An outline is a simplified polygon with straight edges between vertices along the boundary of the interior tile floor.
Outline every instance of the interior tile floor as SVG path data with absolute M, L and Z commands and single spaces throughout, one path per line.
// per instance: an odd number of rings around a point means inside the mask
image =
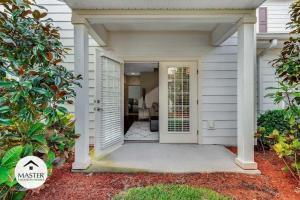
M 157 132 L 151 132 L 150 129 L 150 122 L 148 121 L 135 121 L 131 126 L 124 136 L 124 140 L 127 141 L 158 141 L 159 139 L 159 133 Z

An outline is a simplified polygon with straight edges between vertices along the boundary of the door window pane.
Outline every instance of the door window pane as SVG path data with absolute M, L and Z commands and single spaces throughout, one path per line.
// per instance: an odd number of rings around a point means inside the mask
M 168 69 L 168 133 L 189 133 L 190 129 L 190 111 L 189 107 L 190 105 L 189 100 L 190 102 L 189 88 L 190 80 L 189 67 L 177 67 L 170 66 Z

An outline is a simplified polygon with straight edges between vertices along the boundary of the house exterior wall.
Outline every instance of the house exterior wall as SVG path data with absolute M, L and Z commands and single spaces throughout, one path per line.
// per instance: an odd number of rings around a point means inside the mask
M 292 0 L 268 0 L 263 4 L 262 3 L 261 7 L 267 7 L 267 19 L 268 27 L 267 32 L 269 33 L 273 33 L 288 32 L 285 27 L 287 27 L 285 25 L 289 20 L 290 16 L 289 15 L 289 7 L 292 2 Z
M 210 34 L 207 32 L 112 32 L 110 36 L 110 47 L 120 56 L 129 61 L 142 60 L 160 61 L 163 60 L 199 60 L 200 86 L 198 90 L 200 105 L 202 111 L 199 120 L 200 128 L 200 136 L 202 136 L 202 143 L 209 144 L 236 144 L 236 134 L 237 98 L 236 94 L 237 90 L 237 40 L 236 35 L 232 37 L 219 47 L 212 47 L 210 44 Z M 211 130 L 208 127 L 209 120 L 215 122 L 215 129 Z
M 199 126 L 201 127 L 200 131 L 202 142 L 208 144 L 236 144 L 237 96 L 236 97 L 237 87 L 237 39 L 235 35 L 227 40 L 219 47 L 211 47 L 209 33 L 203 32 L 185 32 L 169 33 L 165 32 L 155 33 L 123 33 L 113 32 L 110 37 L 111 47 L 126 58 L 134 60 L 135 57 L 139 57 L 190 58 L 198 58 L 200 61 L 200 85 L 199 89 L 201 110 Z M 55 0 L 37 0 L 37 2 L 48 9 L 49 13 L 48 17 L 53 18 L 55 25 L 61 27 L 61 38 L 63 43 L 66 47 L 71 49 L 70 54 L 66 56 L 64 63 L 68 69 L 73 70 L 74 66 L 74 30 L 71 21 L 71 11 L 69 7 L 62 2 Z M 285 31 L 283 28 L 288 19 L 288 1 L 280 0 L 268 0 L 263 6 L 268 6 L 268 32 L 276 32 Z M 90 92 L 89 90 L 90 116 L 90 141 L 94 144 L 95 125 L 94 118 L 93 103 L 95 90 L 94 57 L 95 48 L 99 45 L 90 37 L 89 44 Z M 272 76 L 272 70 L 267 61 L 274 56 L 274 52 L 268 52 L 265 56 L 260 58 L 261 61 L 259 66 L 262 79 L 260 80 L 265 87 L 269 84 L 275 82 Z M 272 107 L 270 102 L 263 100 L 263 111 Z M 214 122 L 215 128 L 211 129 L 207 125 Z M 73 112 L 74 106 L 68 106 Z M 134 43 L 129 43 L 134 37 Z
M 258 112 L 261 113 L 265 111 L 283 107 L 283 104 L 275 105 L 269 97 L 263 97 L 272 91 L 266 90 L 266 88 L 271 87 L 278 87 L 276 76 L 275 78 L 275 71 L 272 67 L 271 61 L 278 57 L 280 53 L 281 48 L 275 48 L 273 49 L 266 49 L 262 55 L 258 55 L 257 59 L 258 61 Z M 290 0 L 268 0 L 260 6 L 267 8 L 267 34 L 274 33 L 287 33 L 290 31 L 286 29 L 286 23 L 290 20 L 289 9 L 290 4 L 294 1 Z
M 258 74 L 259 72 L 258 85 L 258 100 L 259 98 L 258 111 L 260 113 L 262 113 L 268 110 L 283 108 L 283 104 L 282 103 L 278 104 L 279 105 L 274 104 L 272 99 L 268 97 L 264 97 L 269 93 L 272 93 L 272 90 L 266 88 L 273 87 L 277 87 L 279 86 L 277 80 L 278 80 L 274 74 L 275 74 L 275 70 L 271 65 L 273 64 L 271 63 L 280 53 L 280 49 L 269 49 L 271 50 L 266 50 L 264 54 L 260 56 L 258 56 L 258 63 L 259 69 Z

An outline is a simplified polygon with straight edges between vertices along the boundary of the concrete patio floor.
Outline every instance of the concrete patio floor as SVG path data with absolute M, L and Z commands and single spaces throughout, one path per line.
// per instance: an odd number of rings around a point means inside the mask
M 143 172 L 166 173 L 201 173 L 224 172 L 255 174 L 260 174 L 260 170 L 243 170 L 234 163 L 235 155 L 222 145 L 208 145 L 186 144 L 170 144 L 148 143 L 125 143 L 124 145 L 104 157 L 92 159 L 92 163 L 88 169 L 83 172 Z

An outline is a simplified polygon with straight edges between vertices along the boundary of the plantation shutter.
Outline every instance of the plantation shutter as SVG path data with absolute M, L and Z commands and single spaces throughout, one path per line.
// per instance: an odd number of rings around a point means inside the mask
M 95 118 L 95 149 L 97 154 L 101 153 L 115 146 L 123 143 L 123 135 L 122 114 L 121 97 L 122 93 L 121 80 L 121 63 L 117 61 L 112 58 L 100 53 L 96 53 L 96 83 Z
M 260 7 L 259 10 L 259 31 L 260 33 L 267 32 L 267 7 Z

